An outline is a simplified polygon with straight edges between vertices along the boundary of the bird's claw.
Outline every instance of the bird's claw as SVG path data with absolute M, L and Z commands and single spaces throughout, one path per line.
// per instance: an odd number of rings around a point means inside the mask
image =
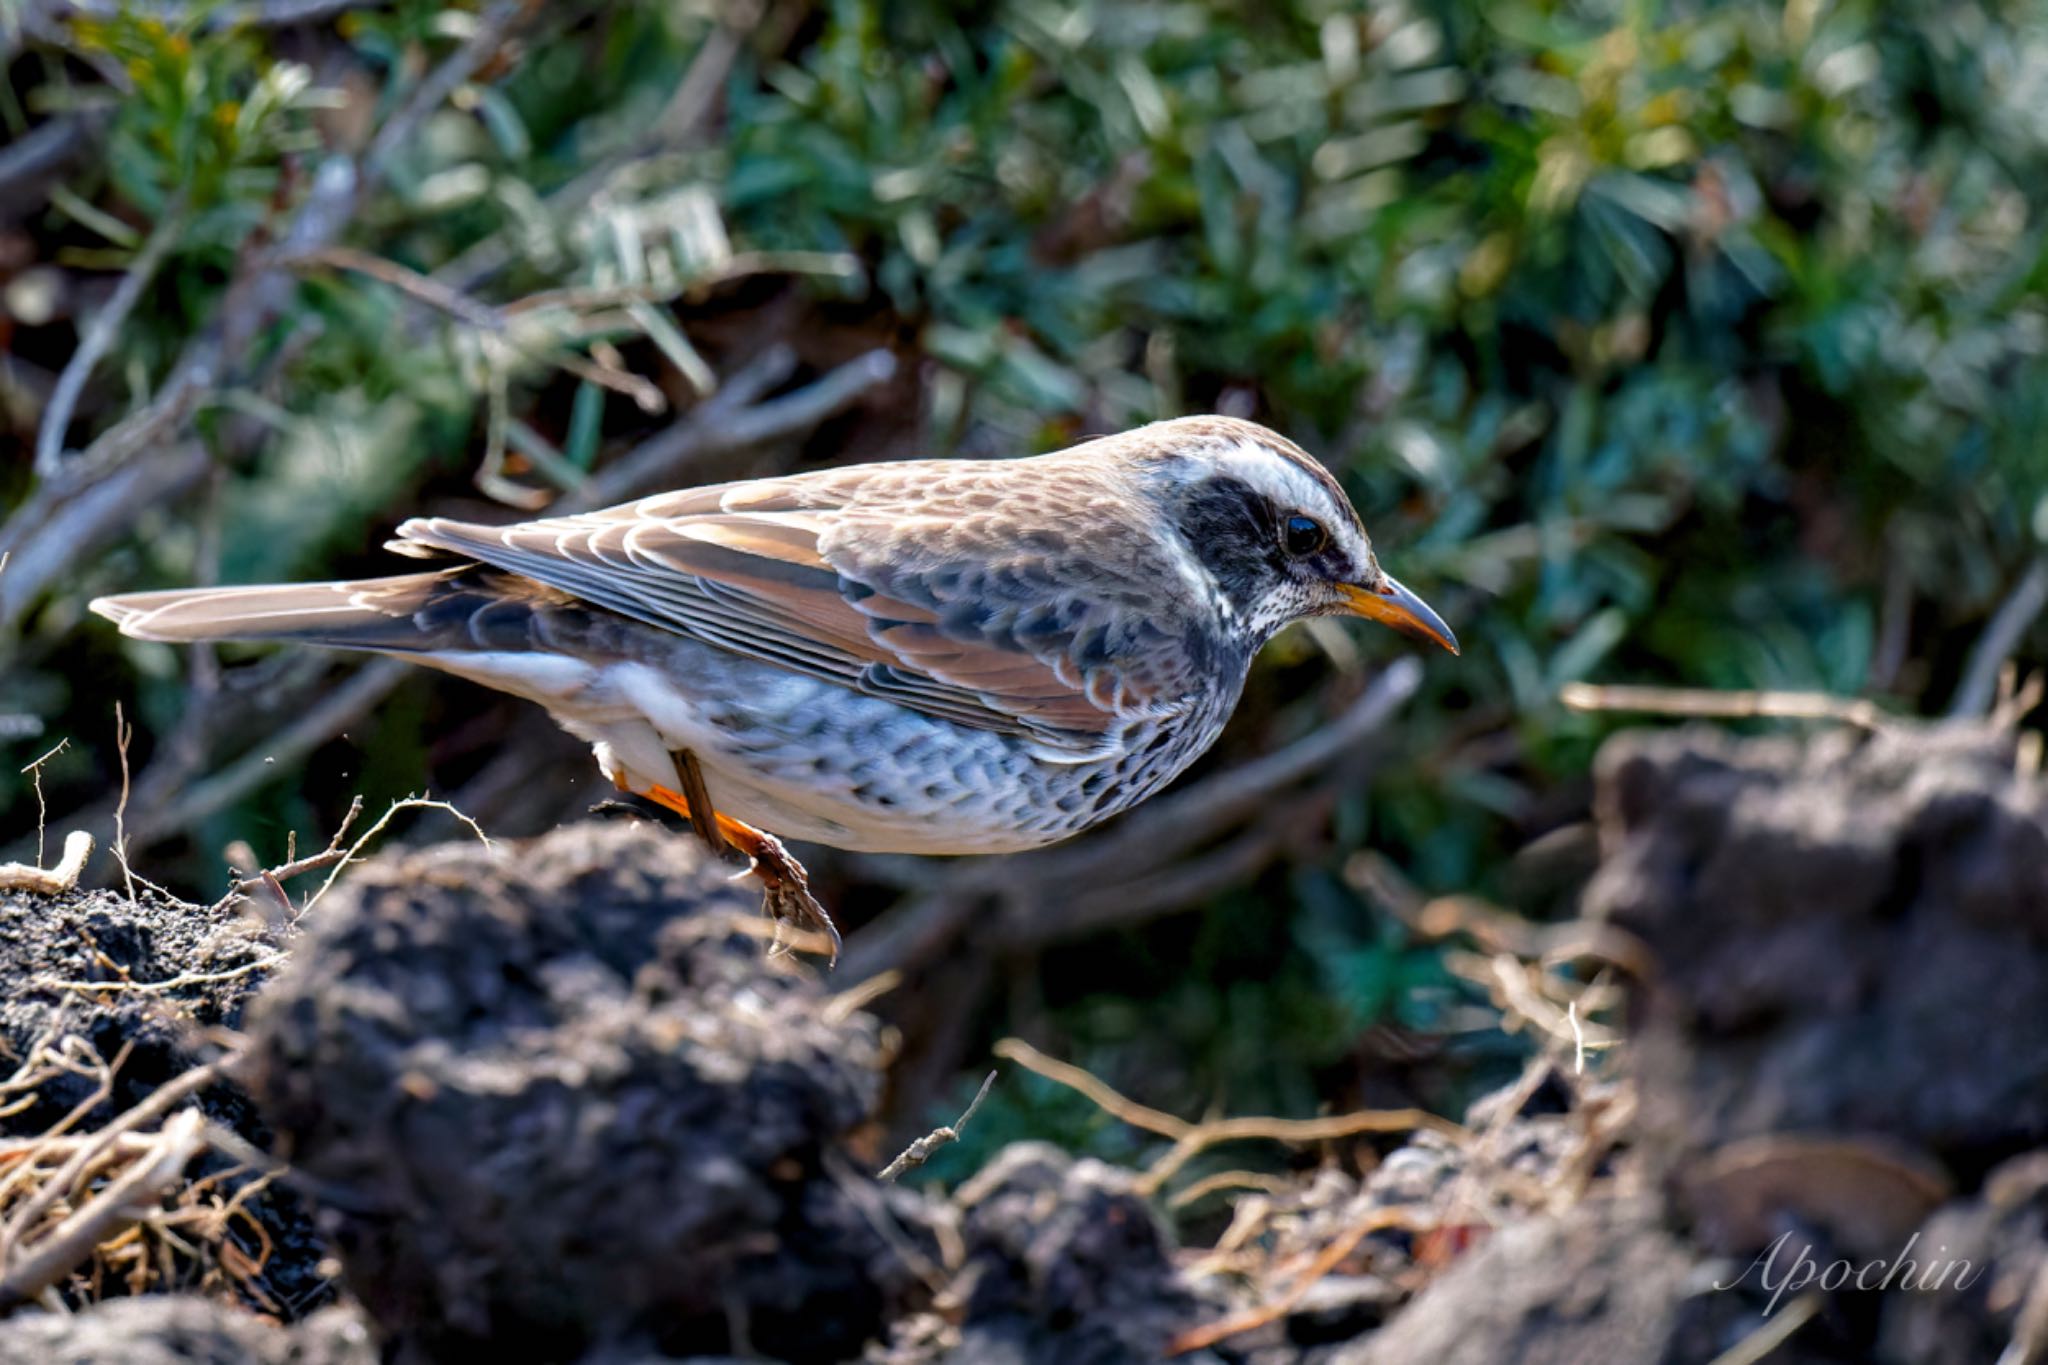
M 843 944 L 840 934 L 826 910 L 810 892 L 806 870 L 773 836 L 761 833 L 759 846 L 749 851 L 749 867 L 737 876 L 753 875 L 763 885 L 763 909 L 776 926 L 776 937 L 770 953 L 777 956 L 791 949 L 783 934 L 792 925 L 816 931 L 828 940 L 828 965 L 835 965 Z

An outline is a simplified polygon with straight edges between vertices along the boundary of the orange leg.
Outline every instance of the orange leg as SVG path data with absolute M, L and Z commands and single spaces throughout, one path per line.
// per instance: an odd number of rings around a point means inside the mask
M 816 930 L 830 940 L 829 958 L 835 965 L 843 941 L 831 918 L 810 892 L 806 871 L 775 836 L 712 810 L 693 755 L 678 755 L 686 786 L 695 787 L 697 800 L 658 784 L 639 794 L 685 818 L 718 856 L 734 850 L 748 858 L 750 872 L 764 884 L 764 910 L 779 923 L 795 923 Z

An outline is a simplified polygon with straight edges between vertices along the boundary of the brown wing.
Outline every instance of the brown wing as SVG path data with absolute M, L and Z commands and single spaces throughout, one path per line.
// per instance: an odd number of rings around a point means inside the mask
M 1115 746 L 1127 721 L 1178 711 L 1197 682 L 1180 613 L 1165 609 L 1178 569 L 1152 539 L 1119 519 L 1115 488 L 1045 478 L 1047 461 L 899 463 L 671 493 L 599 512 L 494 528 L 440 519 L 407 521 L 393 549 L 454 553 L 520 574 L 621 614 L 745 655 L 830 679 L 960 723 L 1030 737 L 1057 755 L 1087 756 Z

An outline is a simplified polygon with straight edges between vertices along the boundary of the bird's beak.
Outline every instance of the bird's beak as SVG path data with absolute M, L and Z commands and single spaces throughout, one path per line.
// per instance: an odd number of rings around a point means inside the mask
M 1436 613 L 1414 593 L 1390 576 L 1383 576 L 1375 585 L 1341 584 L 1340 590 L 1353 614 L 1383 623 L 1411 636 L 1432 640 L 1455 655 L 1460 653 L 1458 642 L 1450 629 Z

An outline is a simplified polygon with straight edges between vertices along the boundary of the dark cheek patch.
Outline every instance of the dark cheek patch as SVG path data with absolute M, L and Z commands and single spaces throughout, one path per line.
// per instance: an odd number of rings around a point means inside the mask
M 1249 616 L 1257 602 L 1288 578 L 1286 559 L 1279 543 L 1278 513 L 1267 499 L 1242 481 L 1226 477 L 1207 480 L 1187 495 L 1176 522 L 1186 542 L 1240 614 Z

